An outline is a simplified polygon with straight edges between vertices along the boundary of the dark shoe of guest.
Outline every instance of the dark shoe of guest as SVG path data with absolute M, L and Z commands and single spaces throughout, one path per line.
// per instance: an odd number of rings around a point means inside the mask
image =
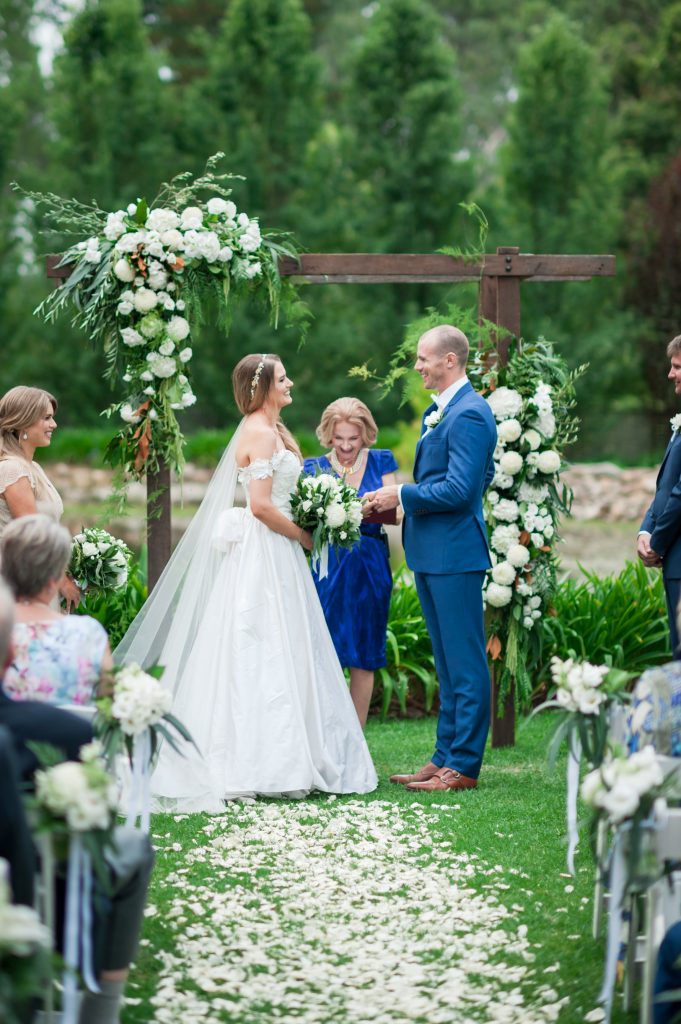
M 477 780 L 462 774 L 454 769 L 444 767 L 437 770 L 430 778 L 423 781 L 410 782 L 406 787 L 409 791 L 428 792 L 433 792 L 455 790 L 472 789 L 477 787 Z
M 413 782 L 424 782 L 431 779 L 441 768 L 430 762 L 414 774 L 398 774 L 390 776 L 390 781 L 397 784 L 406 785 Z

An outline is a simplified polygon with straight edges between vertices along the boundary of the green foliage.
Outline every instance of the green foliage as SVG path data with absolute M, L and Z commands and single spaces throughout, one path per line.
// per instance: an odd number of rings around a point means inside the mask
M 75 613 L 91 616 L 101 623 L 107 632 L 111 649 L 115 648 L 142 607 L 148 595 L 146 579 L 146 552 L 142 553 L 142 564 L 134 562 L 131 566 L 126 587 L 118 591 L 95 591 L 86 593 Z
M 431 644 L 413 579 L 404 564 L 395 574 L 387 630 L 387 665 L 376 672 L 381 685 L 380 702 L 382 720 L 386 717 L 394 698 L 402 715 L 407 715 L 407 702 L 417 684 L 422 688 L 423 704 L 426 712 L 430 712 L 438 689 Z
M 640 675 L 645 669 L 671 660 L 666 604 L 661 573 L 646 569 L 639 561 L 628 563 L 619 575 L 600 577 L 583 569 L 584 580 L 565 579 L 555 593 L 552 613 L 542 619 L 542 663 L 538 673 L 538 679 L 549 679 L 550 658 L 554 655 L 562 659 L 573 657 L 596 664 L 607 664 Z

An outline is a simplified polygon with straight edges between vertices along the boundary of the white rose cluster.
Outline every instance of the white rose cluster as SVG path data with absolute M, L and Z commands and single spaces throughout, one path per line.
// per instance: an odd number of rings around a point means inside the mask
M 602 665 L 594 665 L 588 662 L 577 662 L 572 659 L 562 660 L 554 656 L 551 661 L 551 675 L 556 688 L 556 700 L 566 710 L 587 715 L 597 714 L 600 706 L 607 698 L 606 694 L 599 688 L 609 671 L 609 667 Z
M 74 537 L 69 567 L 69 571 L 81 589 L 99 591 L 120 590 L 127 584 L 129 568 L 132 553 L 126 544 L 103 529 L 92 527 L 88 527 Z M 129 422 L 135 422 L 135 415 L 130 408 Z
M 343 547 L 351 547 L 359 540 L 362 520 L 362 504 L 355 490 L 330 473 L 320 473 L 314 476 L 301 476 L 291 497 L 291 511 L 295 524 L 313 534 L 315 544 L 313 556 L 318 557 L 324 545 L 337 545 Z
M 172 695 L 157 679 L 145 672 L 135 663 L 118 670 L 115 677 L 111 714 L 126 735 L 131 736 L 139 735 L 151 726 L 157 723 L 172 709 Z
M 30 956 L 39 948 L 51 949 L 52 940 L 50 929 L 43 925 L 38 914 L 33 908 L 12 902 L 8 880 L 9 874 L 9 866 L 6 860 L 0 858 L 0 961 L 4 955 L 21 956 Z
M 604 761 L 598 768 L 586 775 L 581 785 L 581 795 L 587 805 L 603 811 L 611 824 L 616 825 L 633 816 L 639 808 L 642 797 L 655 791 L 664 781 L 663 772 L 659 764 L 653 746 L 648 746 L 627 757 L 613 757 Z
M 80 832 L 108 829 L 112 822 L 112 815 L 117 803 L 116 785 L 107 772 L 104 762 L 91 751 L 86 753 L 86 759 L 80 762 L 66 761 L 49 768 L 37 771 L 35 777 L 37 802 L 55 817 L 64 820 L 69 830 Z

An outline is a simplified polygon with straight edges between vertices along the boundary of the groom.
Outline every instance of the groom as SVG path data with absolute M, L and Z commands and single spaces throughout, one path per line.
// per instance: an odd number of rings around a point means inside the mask
M 367 495 L 367 511 L 382 512 L 401 504 L 405 514 L 403 536 L 407 565 L 414 571 L 415 581 L 433 648 L 440 689 L 440 701 L 436 745 L 432 760 L 414 775 L 392 775 L 391 780 L 415 791 L 440 791 L 476 788 L 489 726 L 490 710 L 490 681 L 485 648 L 482 594 L 483 577 L 490 564 L 482 506 L 483 494 L 493 478 L 493 455 L 497 438 L 495 421 L 487 403 L 475 392 L 466 375 L 469 346 L 466 336 L 454 326 L 442 325 L 425 332 L 419 340 L 415 367 L 427 389 L 435 389 L 434 402 L 424 413 L 421 436 L 416 451 L 412 484 L 387 486 Z

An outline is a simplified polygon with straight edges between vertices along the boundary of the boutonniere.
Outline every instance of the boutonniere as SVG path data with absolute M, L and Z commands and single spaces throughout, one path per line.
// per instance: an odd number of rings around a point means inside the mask
M 674 416 L 670 418 L 670 422 L 671 428 L 673 433 L 677 433 L 681 428 L 681 413 L 679 413 Z
M 427 432 L 433 430 L 440 422 L 443 416 L 443 410 L 439 408 L 434 410 L 425 417 L 424 422 Z

